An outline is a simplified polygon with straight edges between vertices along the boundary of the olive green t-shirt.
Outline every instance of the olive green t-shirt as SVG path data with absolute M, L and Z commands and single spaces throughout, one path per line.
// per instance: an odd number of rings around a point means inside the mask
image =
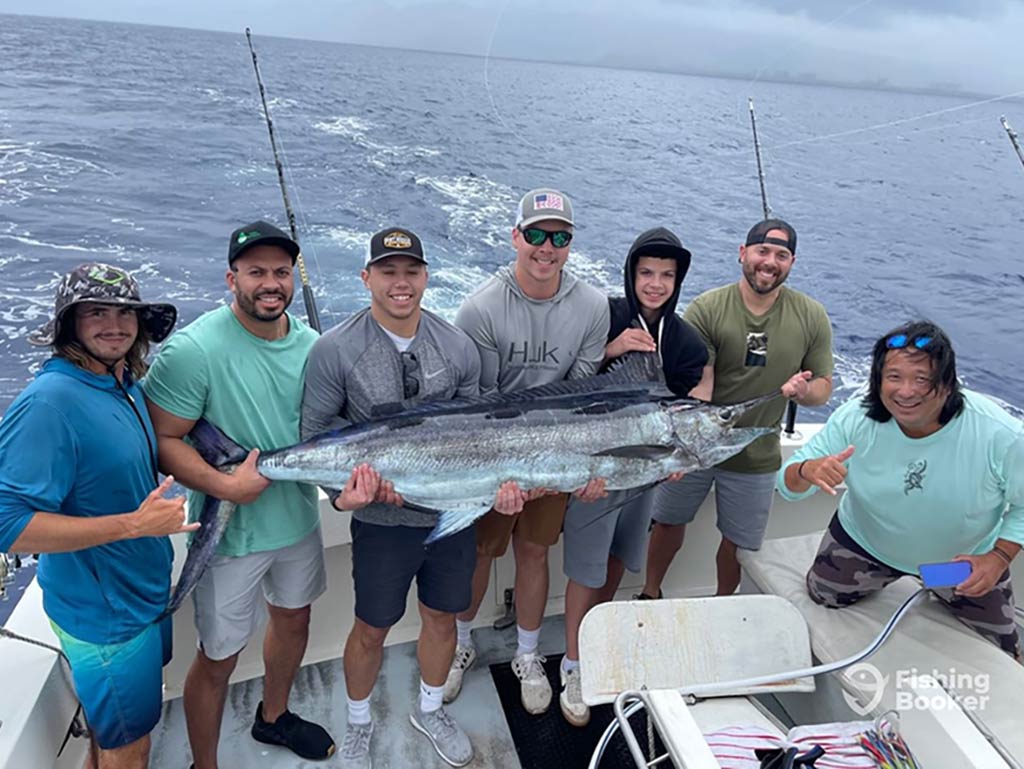
M 702 293 L 686 309 L 684 318 L 698 329 L 707 344 L 710 365 L 714 366 L 713 403 L 732 404 L 767 394 L 780 388 L 788 379 L 801 370 L 809 370 L 816 376 L 831 376 L 833 369 L 831 323 L 822 305 L 799 291 L 783 286 L 774 305 L 764 315 L 756 316 L 745 306 L 738 284 L 734 283 Z M 781 465 L 780 435 L 777 431 L 755 441 L 743 451 L 719 465 L 723 470 L 747 473 L 765 473 L 777 471 Z M 779 426 L 786 408 L 787 400 L 780 398 L 747 413 L 738 421 L 737 426 Z
M 147 399 L 179 418 L 191 420 L 205 418 L 246 449 L 258 448 L 267 451 L 291 445 L 300 441 L 299 417 L 307 355 L 319 336 L 304 323 L 288 313 L 289 331 L 284 338 L 270 341 L 257 337 L 245 329 L 227 305 L 206 313 L 172 336 L 163 345 L 142 385 Z M 287 547 L 302 540 L 320 524 L 315 486 L 278 480 L 267 487 L 255 502 L 237 507 L 217 548 L 218 554 L 235 557 Z M 190 515 L 194 520 L 201 510 L 206 495 L 190 490 L 188 495 Z

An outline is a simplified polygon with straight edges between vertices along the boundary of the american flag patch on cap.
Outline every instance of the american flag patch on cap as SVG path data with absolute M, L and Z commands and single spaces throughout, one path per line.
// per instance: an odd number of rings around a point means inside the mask
M 564 211 L 563 196 L 551 193 L 542 193 L 534 196 L 534 209 L 549 209 L 553 210 Z

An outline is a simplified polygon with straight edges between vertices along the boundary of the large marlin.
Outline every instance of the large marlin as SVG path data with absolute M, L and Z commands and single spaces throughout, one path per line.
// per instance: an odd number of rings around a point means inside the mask
M 489 510 L 503 481 L 516 481 L 522 489 L 542 488 L 569 492 L 583 487 L 590 478 L 605 478 L 608 490 L 640 487 L 680 471 L 687 472 L 716 465 L 775 428 L 734 428 L 739 416 L 781 394 L 775 393 L 737 404 L 718 406 L 699 401 L 659 398 L 651 382 L 636 382 L 637 371 L 650 376 L 651 361 L 634 356 L 633 371 L 529 389 L 506 395 L 429 404 L 332 431 L 288 447 L 260 454 L 257 470 L 269 480 L 295 481 L 340 489 L 358 464 L 368 463 L 395 487 L 409 509 L 437 513 L 437 523 L 426 539 L 427 543 L 465 528 Z M 190 593 L 215 550 L 235 506 L 208 497 L 200 518 L 202 525 L 191 544 L 184 569 L 166 613 L 173 612 Z M 188 437 L 209 464 L 225 469 L 244 460 L 247 450 L 201 419 Z

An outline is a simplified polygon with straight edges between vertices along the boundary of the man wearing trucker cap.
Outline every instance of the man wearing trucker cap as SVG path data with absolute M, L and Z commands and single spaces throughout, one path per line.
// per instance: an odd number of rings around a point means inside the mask
M 511 237 L 516 257 L 464 301 L 454 322 L 474 340 L 481 356 L 481 391 L 504 393 L 595 374 L 602 363 L 611 318 L 606 295 L 564 270 L 574 232 L 573 204 L 565 193 L 546 188 L 528 191 L 520 201 Z M 473 581 L 473 604 L 458 617 L 458 646 L 445 689 L 445 700 L 452 700 L 459 694 L 464 673 L 477 657 L 469 632 L 487 589 L 492 562 L 512 543 L 516 565 L 515 590 L 518 644 L 512 667 L 520 682 L 523 707 L 532 714 L 547 711 L 552 695 L 538 649 L 538 639 L 548 593 L 548 549 L 559 539 L 568 499 L 566 494 L 545 495 L 544 490 L 523 490 L 530 499 L 518 516 L 505 516 L 490 512 L 477 522 L 477 561 Z M 577 495 L 586 502 L 605 496 L 603 480 L 593 479 Z

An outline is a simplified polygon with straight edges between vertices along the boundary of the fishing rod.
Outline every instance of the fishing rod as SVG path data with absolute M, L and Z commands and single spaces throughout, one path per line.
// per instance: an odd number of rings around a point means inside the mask
M 765 220 L 771 218 L 772 211 L 767 196 L 765 178 L 763 168 L 760 144 L 757 131 L 755 111 L 752 98 L 748 97 L 748 103 L 758 175 L 763 215 Z M 797 403 L 793 400 L 788 400 L 784 431 L 790 437 L 794 436 L 797 412 Z
M 1000 121 L 1010 140 L 1023 166 L 1024 164 L 1024 153 L 1018 140 L 1018 135 L 1009 124 L 1005 117 L 1006 116 L 1001 116 Z
M 252 43 L 250 28 L 246 27 L 245 32 L 254 68 L 275 163 L 280 187 L 292 239 L 298 243 L 296 220 L 290 201 L 286 185 L 283 166 L 278 150 L 272 120 L 266 98 L 256 53 Z M 317 333 L 321 333 L 320 319 L 303 257 L 300 251 L 296 258 L 302 289 L 308 323 Z

